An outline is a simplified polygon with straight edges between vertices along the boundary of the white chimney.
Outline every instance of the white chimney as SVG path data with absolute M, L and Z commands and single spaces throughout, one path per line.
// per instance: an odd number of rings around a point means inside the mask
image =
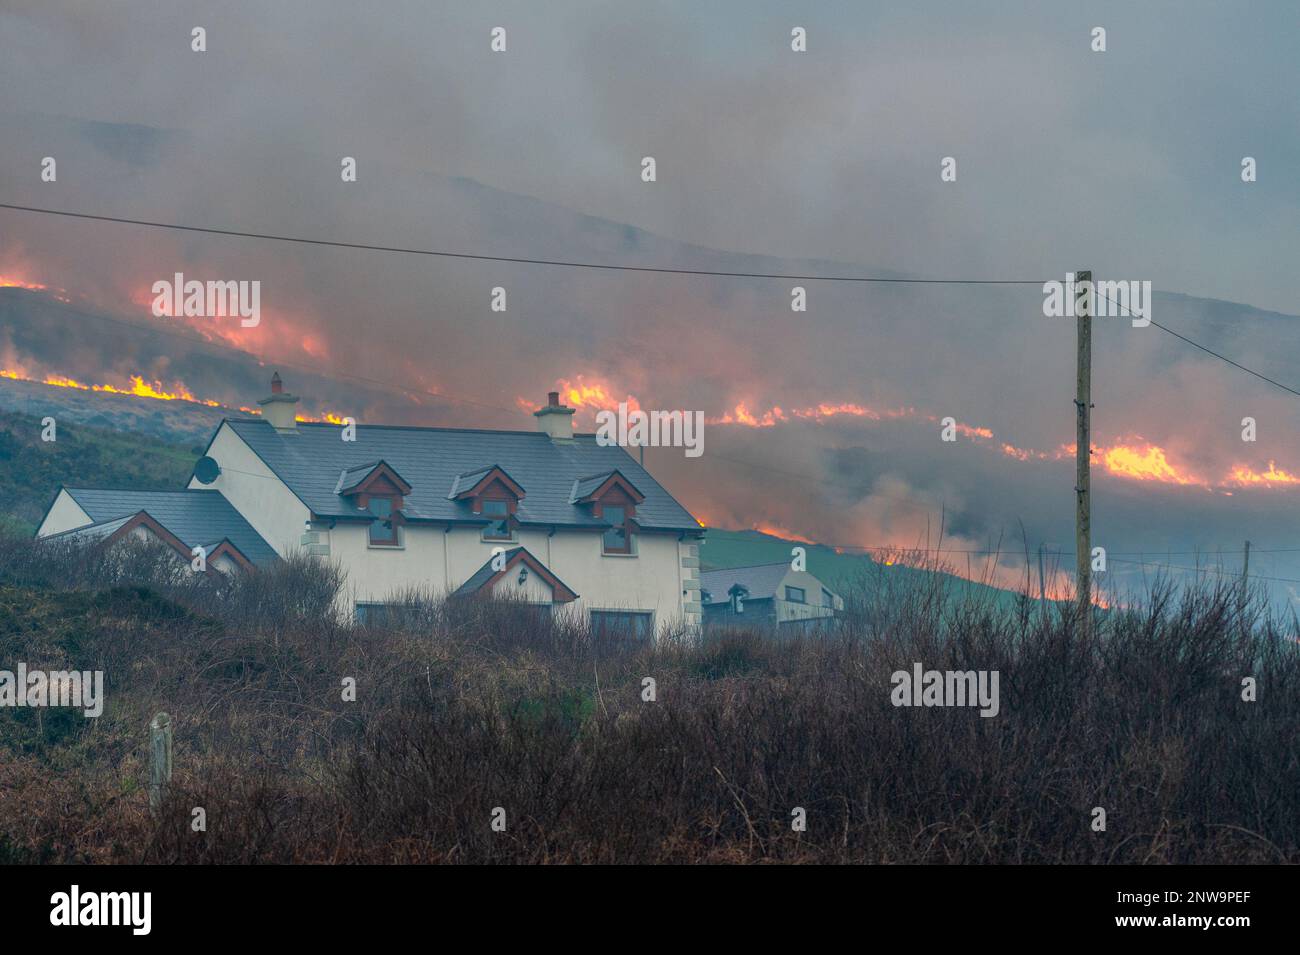
M 262 415 L 279 433 L 296 432 L 297 424 L 295 414 L 295 407 L 299 400 L 298 397 L 283 391 L 283 385 L 279 375 L 275 372 L 271 381 L 271 395 L 258 401 L 263 410 Z
M 572 417 L 576 410 L 559 404 L 559 393 L 553 391 L 548 393 L 548 404 L 534 413 L 538 420 L 540 430 L 546 433 L 554 441 L 573 441 Z

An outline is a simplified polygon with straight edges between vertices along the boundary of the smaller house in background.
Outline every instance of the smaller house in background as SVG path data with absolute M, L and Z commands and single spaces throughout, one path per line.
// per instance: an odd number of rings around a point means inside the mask
M 769 625 L 812 628 L 833 622 L 836 613 L 844 608 L 843 600 L 813 574 L 792 569 L 789 560 L 784 562 L 701 572 L 701 586 L 704 621 L 705 625 Z

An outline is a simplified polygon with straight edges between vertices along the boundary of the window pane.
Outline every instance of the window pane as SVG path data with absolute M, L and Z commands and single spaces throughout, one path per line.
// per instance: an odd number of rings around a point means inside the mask
M 369 539 L 372 544 L 397 544 L 397 529 L 392 520 L 393 503 L 390 498 L 382 497 L 370 497 L 367 509 L 376 518 L 369 526 Z
M 653 614 L 646 612 L 591 611 L 592 629 L 601 635 L 613 637 L 632 638 L 639 641 L 648 639 L 652 636 Z
M 786 600 L 792 602 L 802 603 L 806 602 L 806 596 L 804 588 L 786 586 Z
M 481 512 L 484 516 L 501 518 L 493 521 L 484 527 L 482 534 L 484 540 L 509 540 L 514 539 L 509 524 L 509 507 L 506 501 L 489 499 L 482 501 Z
M 625 529 L 621 527 L 615 527 L 604 532 L 603 539 L 604 550 L 612 552 L 622 552 L 627 550 L 627 535 Z
M 626 520 L 626 513 L 625 508 L 618 506 L 607 506 L 602 509 L 604 519 L 615 525 L 603 533 L 603 548 L 605 552 L 624 553 L 630 552 L 628 536 L 625 526 Z

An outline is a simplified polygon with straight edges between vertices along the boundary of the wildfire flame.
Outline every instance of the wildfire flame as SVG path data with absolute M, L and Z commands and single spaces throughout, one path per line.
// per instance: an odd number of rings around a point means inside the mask
M 1270 459 L 1268 470 L 1264 472 L 1256 472 L 1247 466 L 1237 465 L 1232 469 L 1229 480 L 1241 486 L 1261 486 L 1270 487 L 1274 486 L 1300 484 L 1300 477 L 1284 470 L 1276 468 L 1275 462 Z
M 818 544 L 817 542 L 779 525 L 758 522 L 751 524 L 752 529 L 761 533 L 787 540 L 812 545 Z
M 65 289 L 53 287 L 42 283 L 38 283 L 19 278 L 10 273 L 0 275 L 0 288 L 20 288 L 32 291 L 44 292 L 64 303 L 70 302 Z
M 1271 461 L 1266 471 L 1257 471 L 1248 464 L 1234 464 L 1224 477 L 1216 481 L 1203 477 L 1172 458 L 1165 448 L 1132 434 L 1111 445 L 1094 447 L 1094 464 L 1105 474 L 1130 480 L 1200 488 L 1231 494 L 1230 488 L 1300 485 L 1300 475 L 1284 470 Z M 914 419 L 941 424 L 940 416 L 909 407 L 879 409 L 848 401 L 822 401 L 807 407 L 772 405 L 758 411 L 747 400 L 718 415 L 705 417 L 706 424 L 764 429 L 799 421 L 819 423 L 841 416 L 869 420 Z M 616 397 L 623 391 L 605 380 L 578 375 L 575 380 L 561 379 L 556 382 L 562 401 L 578 409 L 614 410 L 621 401 L 626 401 L 630 410 L 642 407 L 634 396 Z M 1021 462 L 1062 460 L 1075 456 L 1075 444 L 1064 444 L 1047 451 L 1003 442 L 996 446 L 1002 454 Z M 977 442 L 993 441 L 994 433 L 990 428 L 954 422 L 953 427 L 957 433 Z M 515 403 L 521 408 L 532 412 L 538 405 L 519 397 Z
M 880 410 L 849 402 L 824 402 L 812 406 L 785 410 L 779 406 L 773 406 L 767 410 L 757 414 L 751 411 L 747 402 L 739 402 L 729 411 L 719 416 L 705 419 L 706 424 L 721 425 L 736 425 L 758 428 L 772 427 L 792 420 L 804 420 L 820 423 L 839 416 L 859 417 L 874 421 L 919 416 L 915 408 L 903 408 Z M 986 429 L 974 429 L 958 424 L 958 430 L 971 433 L 982 432 L 982 436 L 992 436 Z M 928 416 L 930 420 L 938 421 L 938 417 Z
M 108 393 L 168 401 L 180 400 L 211 407 L 222 407 L 216 400 L 198 398 L 182 384 L 178 382 L 173 385 L 174 391 L 167 391 L 159 380 L 149 382 L 139 375 L 129 376 L 130 387 L 120 388 L 110 384 L 86 384 L 62 375 L 47 375 L 43 378 L 33 378 L 16 369 L 0 369 L 0 377 L 84 391 Z
M 1168 459 L 1164 449 L 1153 444 L 1140 449 L 1125 444 L 1099 450 L 1100 460 L 1104 468 L 1110 473 L 1139 480 L 1188 485 L 1207 486 L 1207 482 L 1192 474 L 1175 467 Z
M 164 401 L 183 401 L 214 408 L 228 407 L 217 400 L 197 397 L 181 382 L 175 382 L 168 391 L 160 380 L 147 381 L 140 375 L 129 375 L 130 386 L 124 388 L 109 384 L 87 384 L 63 375 L 49 374 L 42 377 L 33 377 L 20 368 L 0 368 L 0 378 L 84 391 L 122 395 Z M 324 423 L 344 425 L 344 416 L 326 410 L 321 416 L 296 415 L 296 420 L 307 423 Z M 236 409 L 246 414 L 261 415 L 260 410 L 243 406 Z

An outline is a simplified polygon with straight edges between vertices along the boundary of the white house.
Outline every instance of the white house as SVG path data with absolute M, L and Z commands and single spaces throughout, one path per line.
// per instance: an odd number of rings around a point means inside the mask
M 298 550 L 337 561 L 347 574 L 348 606 L 362 616 L 408 589 L 464 596 L 479 594 L 511 595 L 535 604 L 565 607 L 601 626 L 616 625 L 647 636 L 673 628 L 697 629 L 701 622 L 698 543 L 703 527 L 621 447 L 597 445 L 595 435 L 572 433 L 572 409 L 560 405 L 555 392 L 537 413 L 538 431 L 507 431 L 356 425 L 354 441 L 342 426 L 296 422 L 296 397 L 285 392 L 276 374 L 260 418 L 222 420 L 184 491 L 160 492 L 61 488 L 37 531 L 38 538 L 64 534 L 111 538 L 132 522 L 131 532 L 160 536 L 187 557 L 194 547 L 204 547 L 228 567 L 256 567 Z
M 706 571 L 701 576 L 701 592 L 705 621 L 713 625 L 766 624 L 816 627 L 833 621 L 836 613 L 844 610 L 844 600 L 813 574 L 792 569 L 790 560 L 775 563 Z

